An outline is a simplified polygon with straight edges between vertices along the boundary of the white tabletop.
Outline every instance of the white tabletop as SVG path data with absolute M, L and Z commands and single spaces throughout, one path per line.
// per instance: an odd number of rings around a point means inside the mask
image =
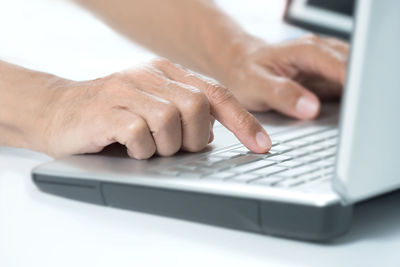
M 0 266 L 225 266 L 400 266 L 400 258 L 397 251 L 400 246 L 400 214 L 399 210 L 400 194 L 394 194 L 356 208 L 353 227 L 347 235 L 329 244 L 317 244 L 276 238 L 139 213 L 103 207 L 65 199 L 42 193 L 35 187 L 30 178 L 30 168 L 52 159 L 44 155 L 25 150 L 0 147 Z M 71 3 L 59 0 L 0 0 L 0 58 L 8 61 L 75 79 L 95 78 L 130 66 L 137 62 L 149 59 L 152 55 L 119 36 L 89 14 Z M 225 0 L 218 2 L 254 33 L 274 41 L 298 32 L 279 23 L 283 1 L 248 0 L 244 1 Z

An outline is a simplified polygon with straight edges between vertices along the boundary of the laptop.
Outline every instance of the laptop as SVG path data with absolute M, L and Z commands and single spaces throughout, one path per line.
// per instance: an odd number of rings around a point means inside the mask
M 319 118 L 313 121 L 295 121 L 273 113 L 255 114 L 265 128 L 270 133 L 273 144 L 271 151 L 266 154 L 256 154 L 249 152 L 224 126 L 215 126 L 215 142 L 200 153 L 181 153 L 172 157 L 157 157 L 144 161 L 131 159 L 118 152 L 118 147 L 110 147 L 100 154 L 71 156 L 38 166 L 32 172 L 33 181 L 39 189 L 45 192 L 90 203 L 165 216 L 241 230 L 296 239 L 319 241 L 332 239 L 345 233 L 351 226 L 353 207 L 358 203 L 400 188 L 399 152 L 400 148 L 400 125 L 399 121 L 400 77 L 398 69 L 400 36 L 400 1 L 394 0 L 380 1 L 365 0 L 358 1 L 349 67 L 349 72 L 341 107 L 336 104 L 325 105 Z

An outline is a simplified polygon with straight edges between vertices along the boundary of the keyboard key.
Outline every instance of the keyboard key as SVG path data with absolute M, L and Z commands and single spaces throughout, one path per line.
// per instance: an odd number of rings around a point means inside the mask
M 245 183 L 251 180 L 258 179 L 259 177 L 258 175 L 252 174 L 246 173 L 248 174 L 240 174 L 235 176 L 231 178 L 228 178 L 227 181 L 232 182 L 236 182 Z
M 326 149 L 326 147 L 325 147 L 319 143 L 315 143 L 317 144 L 313 144 L 300 148 L 303 150 L 309 151 L 311 153 L 315 151 L 321 151 Z
M 254 170 L 270 166 L 276 164 L 276 162 L 262 160 L 260 157 L 257 161 L 241 165 L 234 168 L 235 172 L 242 173 L 248 172 Z
M 290 169 L 283 172 L 279 173 L 279 177 L 280 176 L 291 178 L 294 178 L 299 176 L 303 174 L 313 172 L 318 170 L 318 167 L 317 167 L 310 165 L 302 165 L 302 166 L 295 168 Z
M 325 173 L 321 174 L 308 177 L 306 180 L 308 182 L 319 180 L 327 178 L 331 179 L 332 177 L 332 173 Z
M 282 143 L 280 140 L 271 139 L 272 145 L 272 147 L 276 146 Z
M 337 138 L 338 136 L 338 128 L 335 128 L 328 130 L 324 132 L 318 134 L 318 137 L 322 139 L 328 139 Z
M 292 147 L 284 144 L 280 144 L 278 145 L 277 145 L 271 148 L 269 152 L 273 154 L 276 153 L 283 153 L 289 151 L 293 149 Z
M 275 186 L 280 187 L 292 187 L 300 185 L 305 183 L 306 182 L 305 180 L 295 179 L 284 179 L 283 181 L 277 182 Z
M 335 138 L 336 139 L 332 139 L 326 140 L 324 141 L 323 145 L 327 147 L 336 146 L 337 146 L 338 142 L 339 141 Z
M 217 172 L 209 175 L 207 175 L 202 178 L 207 179 L 211 179 L 222 180 L 235 176 L 235 173 L 223 172 Z
M 217 157 L 211 156 L 206 156 L 208 157 L 204 157 L 197 161 L 198 162 L 201 164 L 209 166 L 210 165 L 212 165 L 216 163 L 224 160 L 224 158 Z
M 311 181 L 316 180 L 324 177 L 331 176 L 332 174 L 332 170 L 324 169 L 320 169 L 318 170 L 310 173 L 306 173 L 298 177 L 302 180 L 309 181 Z
M 303 165 L 303 163 L 298 161 L 292 160 L 287 160 L 289 161 L 285 161 L 278 164 L 277 166 L 289 168 L 292 168 L 297 167 Z
M 287 169 L 288 168 L 280 166 L 274 165 L 268 167 L 260 169 L 251 172 L 249 173 L 259 175 L 263 177 L 278 173 L 283 171 Z
M 252 184 L 256 184 L 272 186 L 286 179 L 282 177 L 270 176 L 272 177 L 268 177 L 260 179 L 254 180 L 250 180 L 249 184 L 250 183 Z
M 328 130 L 328 128 L 322 127 L 303 127 L 305 128 L 301 128 L 293 129 L 292 131 L 275 135 L 275 137 L 283 142 L 287 142 L 287 141 L 299 138 L 302 138 L 306 136 L 319 133 Z
M 194 162 L 188 162 L 184 164 L 186 165 L 181 165 L 179 166 L 185 169 L 193 169 L 191 170 L 195 169 L 200 168 L 204 166 L 205 166 L 205 164 L 201 162 L 197 161 L 192 161 Z
M 276 155 L 272 155 L 265 159 L 267 160 L 277 162 L 281 162 L 286 161 L 292 159 L 292 157 L 285 154 L 280 154 Z
M 296 148 L 302 147 L 310 144 L 309 143 L 309 142 L 305 140 L 301 139 L 296 139 L 289 141 L 284 144 L 294 147 L 298 147 Z
M 294 159 L 295 161 L 300 162 L 304 164 L 306 164 L 314 162 L 317 162 L 323 159 L 321 158 L 319 158 L 315 156 L 312 154 L 309 154 L 305 155 L 298 157 Z
M 304 148 L 301 148 L 297 149 L 290 151 L 284 154 L 290 156 L 294 158 L 300 157 L 306 155 L 310 153 L 309 151 L 302 149 Z
M 242 148 L 237 148 L 232 151 L 238 153 L 242 154 L 246 154 L 250 152 L 250 150 L 245 147 L 240 147 Z
M 176 167 L 172 167 L 162 170 L 159 171 L 161 174 L 169 176 L 177 176 L 179 173 L 187 171 L 187 169 Z
M 229 168 L 223 167 L 211 166 L 203 166 L 203 167 L 195 169 L 196 170 L 186 171 L 187 172 L 196 172 L 204 174 L 202 175 L 207 175 L 216 172 L 220 172 Z
M 222 164 L 227 165 L 238 165 L 247 163 L 255 161 L 260 159 L 260 157 L 255 155 L 240 155 L 242 156 L 238 157 L 222 162 Z
M 181 172 L 177 175 L 180 177 L 187 178 L 199 178 L 206 174 L 205 173 L 198 171 L 186 171 L 185 172 Z
M 331 148 L 324 150 L 313 153 L 313 155 L 319 157 L 324 158 L 336 156 L 336 148 Z
M 333 167 L 334 163 L 332 160 L 328 160 L 324 159 L 323 160 L 312 163 L 314 164 L 312 165 L 318 167 L 322 169 L 326 168 Z
M 327 167 L 323 169 L 326 173 L 333 173 L 335 169 L 335 166 L 333 165 L 328 167 Z
M 237 152 L 233 151 L 224 151 L 226 152 L 215 153 L 217 154 L 212 154 L 213 157 L 220 157 L 225 159 L 229 159 L 234 158 L 240 156 L 241 156 L 241 154 Z
M 319 143 L 325 140 L 325 139 L 321 137 L 320 133 L 318 134 L 312 135 L 301 138 L 302 141 L 305 141 L 311 144 L 318 143 Z

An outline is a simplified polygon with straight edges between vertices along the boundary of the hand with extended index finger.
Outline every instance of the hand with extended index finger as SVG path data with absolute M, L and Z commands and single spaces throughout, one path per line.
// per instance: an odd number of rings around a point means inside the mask
M 212 115 L 222 124 L 235 134 L 236 137 L 248 148 L 252 151 L 258 153 L 265 153 L 270 149 L 271 145 L 270 138 L 254 116 L 253 116 L 243 108 L 228 89 L 210 80 L 203 78 L 196 74 L 183 69 L 179 66 L 166 61 L 159 61 L 155 63 L 157 67 L 163 70 L 168 76 L 199 89 L 207 98 L 210 104 L 210 110 Z
M 202 150 L 213 139 L 212 126 L 214 118 L 218 120 L 235 134 L 246 147 L 255 152 L 263 153 L 268 151 L 271 145 L 269 137 L 258 121 L 239 104 L 228 89 L 206 80 L 164 59 L 158 59 L 146 65 L 91 81 L 80 82 L 61 80 L 51 85 L 56 86 L 50 90 L 53 94 L 52 114 L 47 121 L 44 142 L 36 146 L 42 151 L 56 157 L 69 154 L 92 153 L 100 151 L 106 146 L 115 142 L 125 145 L 130 156 L 137 159 L 146 159 L 156 153 L 162 156 L 170 156 L 182 149 L 187 151 L 194 152 Z

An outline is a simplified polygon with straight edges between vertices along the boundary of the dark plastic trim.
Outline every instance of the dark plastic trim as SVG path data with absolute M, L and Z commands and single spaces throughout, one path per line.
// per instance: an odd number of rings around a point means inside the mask
M 267 201 L 202 193 L 126 184 L 79 179 L 70 179 L 66 177 L 61 177 L 33 174 L 33 181 L 44 192 L 72 199 L 129 210 L 154 214 L 213 225 L 240 230 L 297 239 L 313 241 L 325 241 L 342 235 L 350 228 L 353 206 L 342 206 L 339 202 L 333 205 L 321 207 L 279 202 Z

